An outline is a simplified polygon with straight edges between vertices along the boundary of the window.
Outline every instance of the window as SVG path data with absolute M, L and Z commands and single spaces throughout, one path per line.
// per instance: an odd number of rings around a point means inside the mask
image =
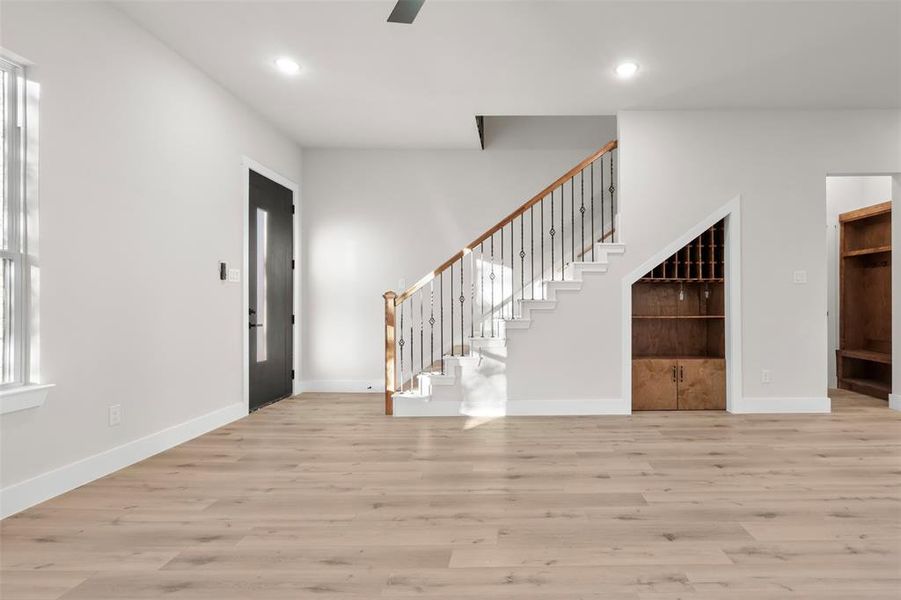
M 25 383 L 27 379 L 28 346 L 27 341 L 27 271 L 25 201 L 25 118 L 24 71 L 21 66 L 0 57 L 0 115 L 2 119 L 0 126 L 0 169 L 2 173 L 2 185 L 0 189 L 0 378 L 0 385 L 6 386 Z

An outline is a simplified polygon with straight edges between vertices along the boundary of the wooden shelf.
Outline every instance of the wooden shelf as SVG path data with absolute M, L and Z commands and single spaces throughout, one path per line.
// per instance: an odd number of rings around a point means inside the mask
M 666 355 L 656 355 L 658 354 L 648 355 L 641 354 L 639 355 L 633 355 L 633 359 L 650 359 L 673 360 L 707 360 L 709 359 L 714 360 L 718 359 L 723 360 L 726 358 L 722 355 L 718 355 L 702 354 L 698 355 L 690 354 Z
M 633 315 L 632 319 L 724 319 L 725 315 L 671 315 L 667 316 L 655 315 Z
M 839 351 L 839 353 L 842 357 L 863 360 L 885 364 L 892 364 L 892 356 L 888 353 L 866 350 L 848 350 L 844 349 Z
M 885 202 L 844 213 L 839 216 L 839 223 L 845 223 L 867 219 L 873 217 L 891 213 L 891 200 Z
M 869 255 L 883 253 L 891 253 L 891 245 L 884 245 L 882 246 L 854 250 L 843 252 L 842 257 L 845 258 Z
M 891 385 L 883 381 L 869 378 L 842 378 L 838 381 L 843 389 L 849 389 L 872 395 L 888 395 L 891 391 Z

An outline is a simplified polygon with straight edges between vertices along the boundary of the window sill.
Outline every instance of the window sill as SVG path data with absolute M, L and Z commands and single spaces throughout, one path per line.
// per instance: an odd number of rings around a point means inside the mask
M 0 415 L 38 407 L 44 404 L 46 398 L 51 388 L 56 386 L 53 384 L 28 384 L 15 387 L 0 389 Z

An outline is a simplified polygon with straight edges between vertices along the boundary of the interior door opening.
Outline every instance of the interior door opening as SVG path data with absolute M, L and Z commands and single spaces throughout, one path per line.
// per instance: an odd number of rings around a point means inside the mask
M 879 399 L 887 404 L 892 390 L 892 317 L 892 176 L 830 176 L 826 178 L 828 327 L 828 385 L 833 397 L 843 396 L 834 389 L 846 390 Z

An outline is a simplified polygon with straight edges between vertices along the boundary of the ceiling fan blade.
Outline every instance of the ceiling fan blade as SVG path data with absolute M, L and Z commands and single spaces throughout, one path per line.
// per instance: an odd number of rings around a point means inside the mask
M 387 20 L 389 22 L 395 23 L 412 24 L 423 4 L 425 0 L 398 0 Z

